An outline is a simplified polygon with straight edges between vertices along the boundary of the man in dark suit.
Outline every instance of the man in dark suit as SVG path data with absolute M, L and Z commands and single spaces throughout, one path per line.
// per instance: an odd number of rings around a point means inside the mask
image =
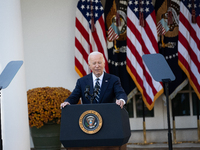
M 116 104 L 123 108 L 123 106 L 126 102 L 127 100 L 127 96 L 124 90 L 121 85 L 120 79 L 117 76 L 109 74 L 104 72 L 105 64 L 105 60 L 101 52 L 91 52 L 88 58 L 89 67 L 92 71 L 93 72 L 77 80 L 76 86 L 75 88 L 69 97 L 61 104 L 61 108 L 63 108 L 67 105 L 73 104 L 77 104 L 80 98 L 82 98 L 82 103 L 84 104 L 88 104 L 90 103 L 90 99 L 93 98 L 93 103 L 111 103 L 116 102 Z M 96 94 L 96 96 L 95 97 L 92 95 Z

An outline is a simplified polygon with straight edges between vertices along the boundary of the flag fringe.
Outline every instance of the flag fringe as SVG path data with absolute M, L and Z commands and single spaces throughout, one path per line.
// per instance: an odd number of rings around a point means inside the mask
M 188 71 L 185 67 L 181 62 L 182 61 L 178 60 L 178 64 L 180 67 L 185 73 L 188 78 L 189 82 L 191 86 L 194 90 L 197 95 L 197 96 L 199 99 L 200 101 L 200 94 L 197 89 L 197 88 L 191 79 L 190 75 Z
M 79 69 L 75 66 L 75 70 L 80 77 L 83 77 L 83 75 Z

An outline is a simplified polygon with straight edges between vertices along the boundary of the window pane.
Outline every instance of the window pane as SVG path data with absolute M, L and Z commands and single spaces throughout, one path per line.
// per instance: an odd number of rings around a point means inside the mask
M 125 107 L 128 112 L 130 118 L 133 118 L 134 114 L 133 109 L 133 99 L 130 99 L 126 105 L 125 106 Z
M 196 94 L 196 93 L 193 92 L 192 94 L 193 108 L 193 115 L 197 115 L 197 99 L 199 103 L 199 115 L 200 113 L 200 102 Z
M 136 114 L 138 118 L 143 117 L 143 103 L 142 96 L 141 95 L 137 95 L 135 96 L 136 100 Z M 150 112 L 144 103 L 145 118 L 146 117 L 154 117 L 154 107 Z
M 176 96 L 172 101 L 173 106 L 174 116 L 189 116 L 190 114 L 190 110 L 189 97 L 189 93 L 180 93 L 176 95 Z
M 187 84 L 181 91 L 189 90 L 189 86 L 191 85 Z

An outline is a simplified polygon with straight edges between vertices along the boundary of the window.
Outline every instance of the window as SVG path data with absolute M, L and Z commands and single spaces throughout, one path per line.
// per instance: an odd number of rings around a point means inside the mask
M 178 93 L 172 101 L 172 107 L 174 115 L 175 116 L 190 116 L 190 104 L 189 97 L 189 93 Z
M 196 94 L 189 84 L 183 88 L 173 99 L 171 102 L 174 116 L 187 116 L 196 115 L 197 113 L 196 101 L 199 100 Z M 143 117 L 143 101 L 140 92 L 139 92 L 127 103 L 126 108 L 129 114 L 129 117 L 132 118 L 139 118 Z M 144 107 L 145 117 L 154 117 L 154 107 L 150 112 L 146 106 L 145 104 Z M 199 103 L 199 115 L 200 113 L 200 101 Z M 134 114 L 135 112 L 135 116 Z
M 150 112 L 144 103 L 142 99 L 142 96 L 140 95 L 136 95 L 136 114 L 137 118 L 143 117 L 143 103 L 144 105 L 144 111 L 145 117 L 154 117 L 154 110 L 153 108 Z
M 193 92 L 192 95 L 192 100 L 193 104 L 192 102 L 193 106 L 193 115 L 197 115 L 197 100 L 199 104 L 199 115 L 200 113 L 200 102 L 195 92 Z
M 135 112 L 136 116 L 135 117 L 139 118 L 143 117 L 143 102 L 142 97 L 140 93 L 137 94 L 133 97 L 135 98 L 133 98 L 127 103 L 126 108 L 129 114 L 130 119 L 131 118 L 134 118 L 134 108 L 136 108 Z M 153 108 L 150 112 L 144 103 L 144 109 L 145 117 L 154 117 L 154 110 Z
M 129 116 L 129 118 L 133 118 L 134 114 L 133 107 L 133 98 L 132 98 L 127 102 L 126 107 L 125 107 L 128 112 Z
M 198 99 L 199 105 L 199 109 L 200 109 L 200 102 L 197 96 L 194 91 L 189 84 L 180 91 L 178 93 L 173 99 L 173 100 L 169 101 L 170 106 L 170 117 L 175 116 L 176 123 L 176 127 L 177 129 L 196 128 L 197 124 L 196 125 L 197 115 L 196 117 L 197 107 L 196 102 Z M 164 101 L 162 96 L 157 99 L 156 101 L 154 107 L 150 112 L 147 107 L 144 105 L 145 109 L 144 108 L 147 126 L 147 130 L 150 129 L 166 129 L 167 125 L 167 121 L 165 120 L 167 117 L 167 109 L 165 101 Z M 130 120 L 131 130 L 142 130 L 143 128 L 142 122 L 143 118 L 143 102 L 141 94 L 139 92 L 126 104 L 126 108 L 129 113 Z M 171 111 L 171 109 L 173 111 L 173 115 Z M 199 110 L 199 114 L 200 114 L 200 110 Z

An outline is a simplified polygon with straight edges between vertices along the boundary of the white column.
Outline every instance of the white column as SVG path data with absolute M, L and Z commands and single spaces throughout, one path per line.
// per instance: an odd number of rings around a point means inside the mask
M 10 84 L 7 88 L 2 90 L 1 106 L 2 132 L 3 146 L 3 150 L 30 150 L 30 140 L 29 133 L 28 116 L 27 99 L 26 94 L 25 71 L 25 61 L 24 63 Z M 20 1 L 20 0 L 1 0 L 0 3 L 0 74 L 8 62 L 15 60 L 20 60 L 24 61 L 22 29 Z

